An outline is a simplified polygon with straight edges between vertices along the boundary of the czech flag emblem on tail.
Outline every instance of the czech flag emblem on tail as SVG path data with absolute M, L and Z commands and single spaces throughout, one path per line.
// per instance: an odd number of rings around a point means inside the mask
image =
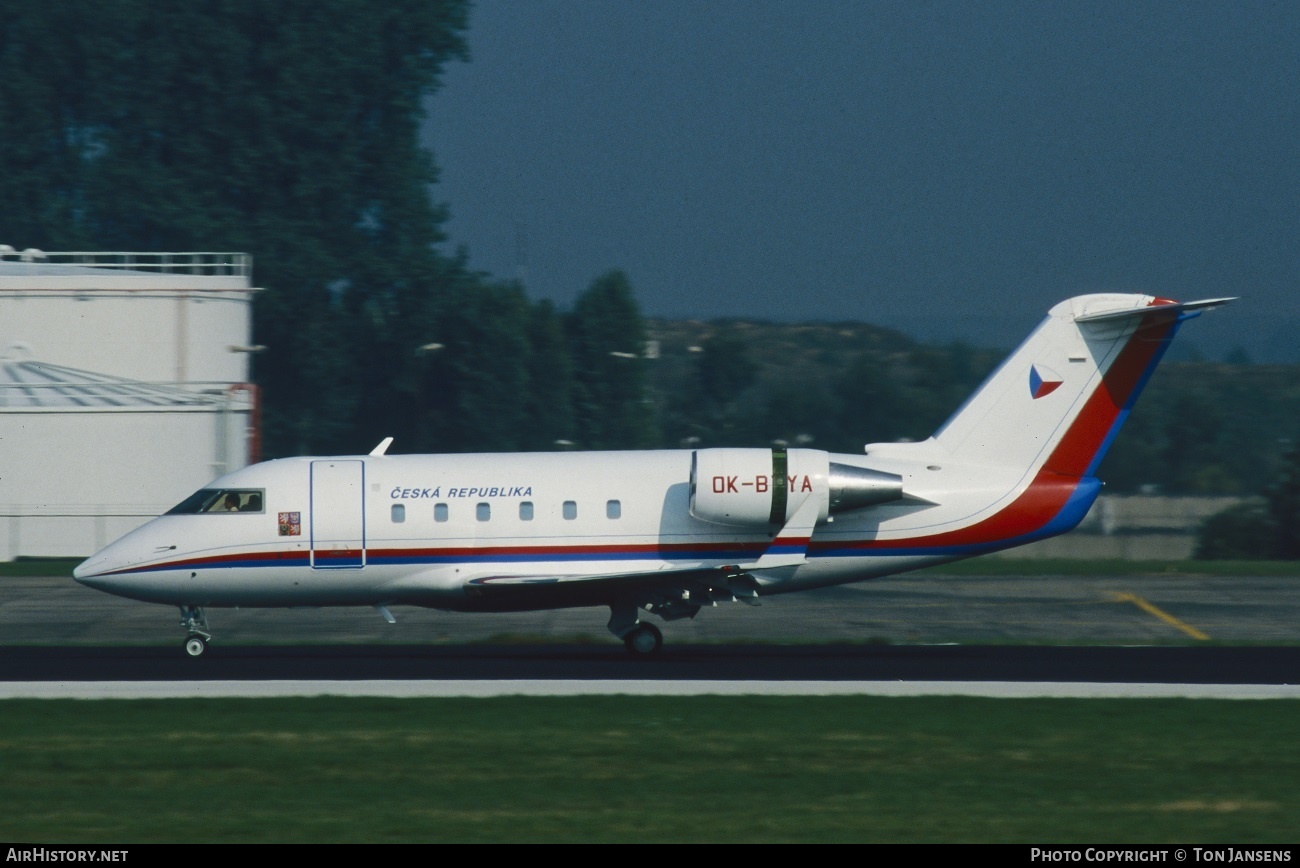
M 1062 383 L 1063 379 L 1050 369 L 1036 365 L 1031 365 L 1029 384 L 1031 395 L 1034 399 L 1042 398 L 1056 390 Z

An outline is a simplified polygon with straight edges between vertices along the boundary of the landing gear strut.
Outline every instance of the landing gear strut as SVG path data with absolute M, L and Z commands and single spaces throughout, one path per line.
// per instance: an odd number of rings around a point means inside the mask
M 180 610 L 181 614 L 181 625 L 187 630 L 188 634 L 183 646 L 185 652 L 189 657 L 196 658 L 204 654 L 211 638 L 205 614 L 200 606 L 181 606 Z
M 613 634 L 623 639 L 626 648 L 633 657 L 644 659 L 657 655 L 662 647 L 663 640 L 661 632 L 654 625 L 638 621 L 638 608 L 633 604 L 629 602 L 611 605 L 611 617 L 607 627 Z

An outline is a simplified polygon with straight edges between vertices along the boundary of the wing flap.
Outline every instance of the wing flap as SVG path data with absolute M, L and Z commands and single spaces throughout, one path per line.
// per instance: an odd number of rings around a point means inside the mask
M 635 572 L 582 575 L 490 575 L 472 578 L 463 585 L 466 596 L 485 608 L 504 611 L 532 608 L 556 608 L 607 605 L 631 599 L 639 605 L 658 606 L 670 601 L 694 607 L 717 600 L 721 594 L 733 599 L 732 584 L 736 582 L 743 592 L 757 587 L 755 582 L 736 566 L 696 567 Z

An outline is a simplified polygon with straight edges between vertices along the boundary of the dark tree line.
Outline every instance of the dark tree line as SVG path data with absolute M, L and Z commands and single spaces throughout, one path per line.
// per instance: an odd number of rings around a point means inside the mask
M 747 322 L 720 322 L 711 324 L 657 323 L 654 330 L 662 345 L 661 359 L 652 365 L 654 392 L 659 395 L 666 445 L 743 446 L 780 442 L 842 452 L 860 452 L 865 443 L 927 438 L 989 372 L 1002 353 L 961 346 L 933 347 L 919 344 L 898 333 L 858 323 L 824 324 L 782 324 Z
M 1300 560 L 1300 445 L 1298 441 L 1284 457 L 1280 471 L 1259 497 L 1247 500 L 1206 520 L 1199 532 L 1196 557 L 1204 559 Z
M 263 399 L 264 454 L 355 453 L 392 434 L 401 450 L 497 450 L 658 445 L 655 414 L 646 396 L 644 327 L 627 278 L 616 271 L 597 278 L 569 313 L 529 300 L 521 288 L 469 270 L 464 253 L 443 253 L 445 209 L 430 196 L 438 171 L 417 137 L 425 104 L 447 62 L 467 59 L 468 0 L 171 0 L 68 0 L 7 8 L 0 42 L 0 239 L 50 250 L 234 250 L 252 253 L 255 265 L 254 341 L 267 347 L 253 365 Z
M 403 451 L 497 451 L 650 447 L 660 444 L 653 407 L 648 403 L 644 327 L 629 280 L 622 272 L 612 271 L 598 278 L 580 295 L 572 312 L 557 312 L 548 301 L 530 302 L 518 284 L 479 283 L 458 294 L 456 302 L 424 332 L 428 342 L 416 348 L 415 376 L 407 407 L 399 409 L 388 430 L 410 432 Z

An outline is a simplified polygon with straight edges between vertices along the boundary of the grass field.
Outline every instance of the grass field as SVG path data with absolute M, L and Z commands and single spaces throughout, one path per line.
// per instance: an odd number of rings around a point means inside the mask
M 52 843 L 255 842 L 853 842 L 1291 844 L 1300 839 L 1300 758 L 1294 702 L 1189 700 L 1010 700 L 965 698 L 603 697 L 567 699 L 513 697 L 493 699 L 372 699 L 124 701 L 6 701 L 0 708 L 0 840 Z

